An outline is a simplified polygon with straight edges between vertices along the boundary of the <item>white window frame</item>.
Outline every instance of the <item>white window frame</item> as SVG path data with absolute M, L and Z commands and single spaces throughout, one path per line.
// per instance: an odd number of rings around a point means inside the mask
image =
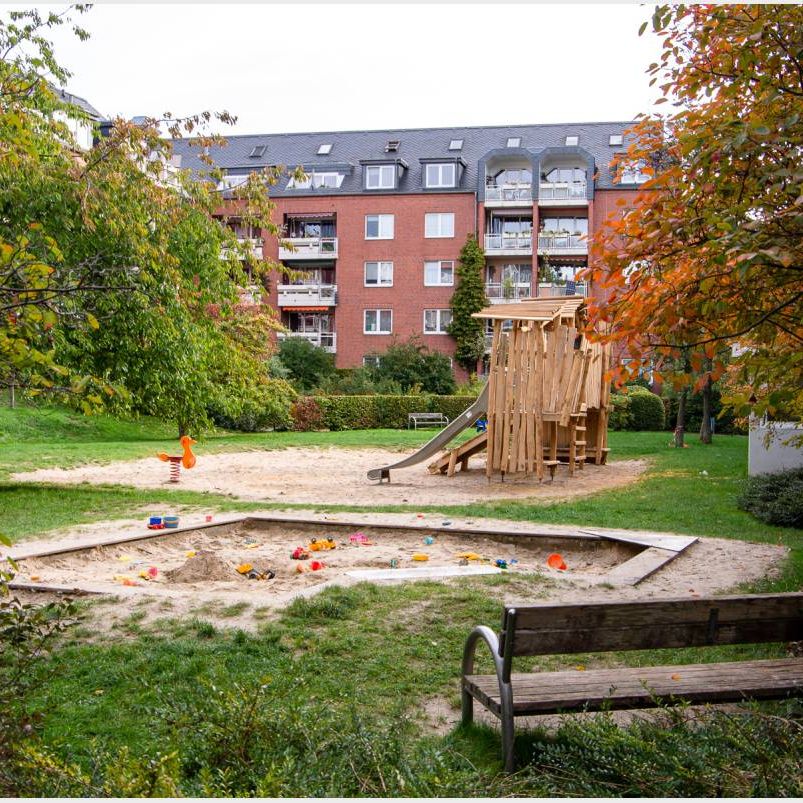
M 432 213 L 425 213 L 425 238 L 431 239 L 438 238 L 454 238 L 454 232 L 455 214 L 452 212 L 434 212 Z M 444 227 L 443 225 L 444 219 L 451 219 L 450 227 L 445 227 L 452 230 L 448 233 L 444 233 Z M 430 223 L 434 223 L 437 222 L 433 229 L 430 227 Z
M 394 239 L 395 217 L 393 214 L 374 214 L 365 216 L 365 240 L 390 240 Z M 378 218 L 377 226 L 378 230 L 377 236 L 369 236 L 368 231 L 368 222 L 370 218 Z M 384 226 L 385 232 L 383 235 L 383 223 L 387 225 L 389 219 L 389 226 Z
M 579 146 L 579 135 L 567 135 L 565 139 L 565 146 Z
M 458 151 L 463 149 L 464 140 L 462 139 L 451 139 L 449 145 L 448 150 L 453 151 Z
M 397 168 L 395 164 L 368 165 L 365 168 L 365 189 L 369 190 L 396 189 Z M 376 175 L 377 180 L 376 183 L 372 182 L 372 175 Z M 386 183 L 388 178 L 390 178 L 390 184 Z
M 652 176 L 642 172 L 642 168 L 646 166 L 643 162 L 635 162 L 623 160 L 618 164 L 619 178 L 619 183 L 624 184 L 642 184 L 651 179 Z
M 286 189 L 304 189 L 325 187 L 332 188 L 339 188 L 344 180 L 345 174 L 334 171 L 317 172 L 313 171 L 305 175 L 305 178 L 301 180 L 296 180 L 294 176 L 289 179 Z M 328 181 L 332 182 L 327 184 Z
M 623 143 L 623 135 L 619 134 L 620 135 L 613 135 L 613 134 L 609 136 L 609 146 L 621 146 Z
M 506 141 L 506 148 L 519 148 L 521 145 L 521 137 L 509 137 Z
M 446 328 L 451 322 L 452 318 L 452 310 L 449 308 L 438 308 L 436 309 L 425 309 L 423 312 L 422 333 L 426 335 L 448 335 Z M 431 313 L 435 313 L 436 330 L 427 330 L 427 316 Z M 444 313 L 449 313 L 449 321 L 445 324 L 443 323 Z
M 363 334 L 375 336 L 388 335 L 392 334 L 393 324 L 393 310 L 386 308 L 372 308 L 363 310 Z M 382 313 L 389 313 L 390 319 L 390 327 L 386 330 L 380 330 Z M 377 329 L 373 331 L 368 330 L 367 323 L 369 314 L 373 314 L 375 317 Z
M 376 287 L 393 287 L 393 281 L 394 263 L 391 261 L 384 261 L 370 260 L 364 262 L 364 286 L 373 288 Z M 372 283 L 368 281 L 368 265 L 373 265 L 377 266 L 377 281 Z M 383 280 L 383 265 L 387 271 L 389 265 L 389 280 Z
M 430 287 L 453 286 L 454 284 L 455 267 L 454 260 L 426 260 L 424 263 L 424 286 Z M 437 282 L 429 282 L 427 279 L 427 265 L 437 265 L 439 281 Z M 442 281 L 443 269 L 444 263 L 451 263 L 451 281 L 446 282 Z
M 319 145 L 317 152 L 318 155 L 329 155 L 331 152 L 334 143 L 323 143 Z
M 425 164 L 425 186 L 428 188 L 453 188 L 456 186 L 457 170 L 457 165 L 453 162 L 447 162 L 443 163 L 429 163 Z M 449 180 L 444 181 L 444 173 L 448 172 L 447 167 L 450 171 L 451 175 Z M 435 177 L 437 180 L 430 180 Z M 431 169 L 433 175 L 431 176 Z

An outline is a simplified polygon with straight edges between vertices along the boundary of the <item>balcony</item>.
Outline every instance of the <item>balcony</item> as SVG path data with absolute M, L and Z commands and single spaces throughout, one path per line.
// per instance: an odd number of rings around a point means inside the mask
M 287 338 L 302 338 L 307 340 L 314 345 L 319 347 L 329 353 L 336 353 L 336 333 L 328 332 L 301 332 L 289 331 L 278 333 L 278 337 L 281 341 Z
M 253 238 L 239 237 L 237 239 L 239 245 L 247 250 L 253 258 L 263 259 L 263 239 L 258 237 Z M 221 248 L 221 257 L 227 260 L 231 256 L 235 255 L 235 250 L 223 245 Z
M 334 259 L 338 257 L 338 237 L 305 237 L 303 238 L 284 238 L 279 241 L 279 260 L 301 260 Z
M 485 191 L 485 207 L 528 207 L 532 205 L 532 188 L 531 184 L 516 184 L 518 185 L 486 186 Z
M 539 186 L 539 193 L 538 202 L 539 206 L 582 206 L 587 205 L 587 184 L 583 182 L 542 182 Z
M 485 234 L 485 251 L 487 255 L 496 256 L 525 256 L 532 255 L 532 237 L 531 233 L 523 234 L 514 234 L 501 233 L 497 234 Z
M 486 295 L 491 304 L 510 303 L 519 301 L 523 299 L 532 297 L 532 289 L 530 284 L 486 283 L 485 288 Z
M 586 297 L 588 296 L 588 283 L 579 281 L 574 283 L 574 289 L 568 282 L 556 283 L 538 283 L 538 297 L 557 297 L 571 295 L 580 295 Z
M 337 302 L 337 285 L 331 284 L 306 284 L 300 285 L 282 284 L 277 287 L 278 295 L 278 306 L 283 307 L 334 307 Z
M 584 255 L 588 255 L 588 246 L 586 236 L 578 234 L 542 232 L 538 238 L 538 253 L 559 256 Z

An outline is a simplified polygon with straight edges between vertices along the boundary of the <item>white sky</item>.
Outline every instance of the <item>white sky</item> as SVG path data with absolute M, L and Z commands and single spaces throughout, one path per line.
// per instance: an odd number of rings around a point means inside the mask
M 650 109 L 657 92 L 649 87 L 645 67 L 658 56 L 659 42 L 650 33 L 638 38 L 638 29 L 653 7 L 630 4 L 504 5 L 500 4 L 392 5 L 368 4 L 225 5 L 224 4 L 99 4 L 77 19 L 93 36 L 84 44 L 62 30 L 53 37 L 60 62 L 74 73 L 68 87 L 107 115 L 157 115 L 169 110 L 175 114 L 226 109 L 240 118 L 231 133 L 251 133 L 624 120 Z M 60 11 L 64 5 L 37 6 Z

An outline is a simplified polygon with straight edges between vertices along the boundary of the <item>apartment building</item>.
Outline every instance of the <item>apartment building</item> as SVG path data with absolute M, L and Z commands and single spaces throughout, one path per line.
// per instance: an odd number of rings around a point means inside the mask
M 627 121 L 602 123 L 231 136 L 226 147 L 208 149 L 208 153 L 226 175 L 220 187 L 224 198 L 252 171 L 279 165 L 288 169 L 272 192 L 283 234 L 279 239 L 244 230 L 233 217 L 229 223 L 260 253 L 285 265 L 292 273 L 268 282 L 262 299 L 278 310 L 288 331 L 280 337 L 302 337 L 334 354 L 338 367 L 355 367 L 374 360 L 393 340 L 417 335 L 429 348 L 453 355 L 455 343 L 447 333 L 459 251 L 472 232 L 485 251 L 486 294 L 491 302 L 501 304 L 535 296 L 594 293 L 577 275 L 588 263 L 588 238 L 625 197 L 628 206 L 646 176 L 633 164 L 614 176 L 610 162 L 626 148 Z M 175 144 L 182 168 L 203 169 L 196 150 L 185 140 Z M 307 177 L 301 181 L 291 176 L 299 165 Z

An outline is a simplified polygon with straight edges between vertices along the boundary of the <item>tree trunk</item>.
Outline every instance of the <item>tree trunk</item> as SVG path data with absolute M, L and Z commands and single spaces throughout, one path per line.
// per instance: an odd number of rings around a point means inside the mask
M 711 426 L 712 404 L 712 384 L 710 376 L 709 376 L 702 390 L 702 419 L 700 433 L 700 439 L 703 444 L 711 444 L 713 435 Z
M 676 423 L 676 427 L 674 433 L 674 444 L 675 448 L 684 448 L 684 443 L 686 408 L 686 404 L 688 389 L 684 387 L 679 399 Z

